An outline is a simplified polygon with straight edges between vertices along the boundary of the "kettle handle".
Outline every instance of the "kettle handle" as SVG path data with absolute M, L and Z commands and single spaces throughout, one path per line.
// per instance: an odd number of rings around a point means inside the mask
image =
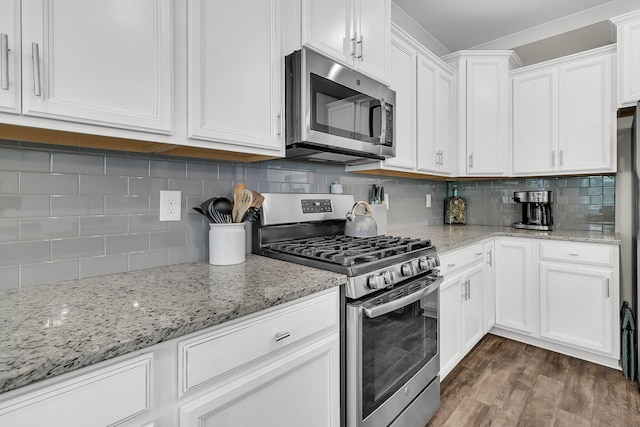
M 357 201 L 352 209 L 355 211 L 356 210 L 358 205 L 362 205 L 366 208 L 365 209 L 366 214 L 371 214 L 372 210 L 372 209 L 369 203 L 365 201 Z
M 356 210 L 357 209 L 359 205 L 363 205 L 365 208 L 365 213 L 364 215 L 370 215 L 372 210 L 370 205 L 365 201 L 356 201 L 352 207 L 348 213 L 347 211 L 346 217 L 349 221 L 353 221 L 354 220 L 356 215 L 362 215 L 357 213 Z

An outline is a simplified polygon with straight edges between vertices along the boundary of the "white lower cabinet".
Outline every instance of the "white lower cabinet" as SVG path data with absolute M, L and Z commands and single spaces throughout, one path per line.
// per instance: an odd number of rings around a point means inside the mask
M 440 289 L 440 375 L 443 380 L 487 332 L 610 367 L 619 369 L 620 337 L 619 333 L 620 323 L 618 312 L 620 306 L 619 273 L 619 246 L 609 244 L 555 241 L 531 238 L 497 237 L 465 248 L 440 255 L 440 270 L 445 279 Z
M 339 366 L 339 344 L 337 340 L 330 338 L 294 351 L 263 369 L 238 375 L 236 380 L 226 386 L 211 390 L 207 395 L 181 406 L 180 411 L 180 427 L 247 426 L 257 425 L 286 427 L 311 426 L 339 426 L 339 402 L 333 398 L 339 385 L 339 379 L 336 374 Z
M 197 427 L 231 425 L 245 426 L 256 425 L 339 427 L 340 423 L 340 355 L 338 290 L 334 289 L 303 299 L 296 303 L 238 322 L 234 322 L 182 341 L 179 345 L 179 390 L 183 397 L 179 403 L 179 427 Z
M 619 328 L 619 247 L 614 245 L 504 238 L 496 239 L 496 324 L 492 333 L 614 368 L 618 368 L 620 343 Z
M 611 288 L 613 281 L 613 272 L 609 269 L 570 265 L 556 263 L 540 262 L 540 337 L 585 349 L 611 355 L 612 351 L 613 317 L 618 310 L 614 310 Z
M 495 259 L 496 325 L 502 327 L 522 333 L 534 334 L 534 320 L 533 315 L 535 307 L 531 307 L 534 300 L 534 274 L 532 260 L 532 241 L 527 239 L 509 239 L 495 239 Z
M 482 244 L 472 246 L 450 254 L 444 254 L 440 257 L 442 265 L 450 271 L 445 274 L 445 280 L 440 288 L 440 374 L 442 380 L 479 341 L 484 336 L 483 315 L 483 291 L 486 265 L 483 261 Z
M 86 368 L 86 373 L 56 380 L 53 384 L 41 387 L 29 387 L 29 392 L 8 400 L 0 402 L 0 426 L 25 427 L 36 426 L 67 427 L 71 426 L 96 427 L 118 425 L 149 411 L 151 407 L 151 367 L 153 356 L 148 354 L 106 366 Z

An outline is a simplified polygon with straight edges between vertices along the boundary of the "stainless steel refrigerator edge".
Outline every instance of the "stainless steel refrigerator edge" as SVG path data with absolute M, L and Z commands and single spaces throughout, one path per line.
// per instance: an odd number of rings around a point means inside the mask
M 640 102 L 638 102 L 633 120 L 631 134 L 631 146 L 633 170 L 632 189 L 633 200 L 632 203 L 632 258 L 633 262 L 632 277 L 632 298 L 633 310 L 636 322 L 636 337 L 635 341 L 637 346 L 637 335 L 638 309 L 640 306 L 638 291 L 638 280 L 640 273 L 638 270 L 640 265 L 640 248 L 637 247 L 640 242 L 640 145 L 640 140 L 639 136 L 640 132 Z M 638 355 L 638 366 L 640 366 L 640 355 Z

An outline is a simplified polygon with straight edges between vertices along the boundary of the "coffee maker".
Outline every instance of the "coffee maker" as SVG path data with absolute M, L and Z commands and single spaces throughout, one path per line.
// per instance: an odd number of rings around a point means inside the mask
M 538 190 L 536 191 L 522 191 L 514 192 L 514 201 L 522 204 L 522 218 L 521 222 L 517 222 L 511 225 L 515 228 L 538 230 L 553 230 L 553 191 Z

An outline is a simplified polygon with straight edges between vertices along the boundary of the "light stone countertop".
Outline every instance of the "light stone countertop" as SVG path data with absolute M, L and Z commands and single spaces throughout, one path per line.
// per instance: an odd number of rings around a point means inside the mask
M 435 246 L 439 254 L 456 249 L 490 238 L 500 236 L 528 238 L 576 242 L 621 245 L 619 233 L 608 233 L 593 231 L 563 230 L 545 231 L 526 230 L 509 227 L 465 225 L 439 225 L 389 231 L 389 235 L 430 239 Z
M 0 292 L 0 393 L 4 392 L 140 349 L 327 289 L 344 284 L 347 276 L 255 255 L 248 255 L 245 263 L 231 266 L 213 266 L 206 262 L 188 263 L 19 289 Z

